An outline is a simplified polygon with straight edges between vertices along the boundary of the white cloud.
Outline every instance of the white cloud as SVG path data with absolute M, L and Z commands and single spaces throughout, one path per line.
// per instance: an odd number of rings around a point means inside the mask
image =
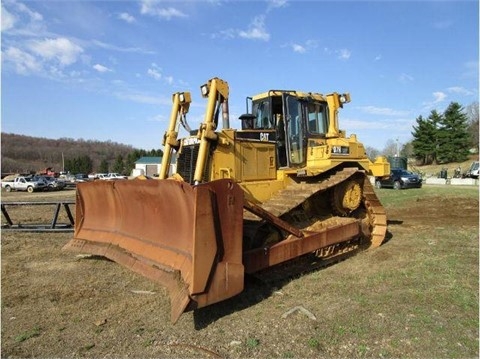
M 438 92 L 434 92 L 432 95 L 434 96 L 434 100 L 433 103 L 438 103 L 442 102 L 446 99 L 447 95 L 443 92 L 439 91 Z
M 271 10 L 276 8 L 280 8 L 288 6 L 288 4 L 287 0 L 269 0 L 268 3 L 267 12 Z
M 405 73 L 401 73 L 403 74 L 400 74 L 398 79 L 399 81 L 400 82 L 404 84 L 407 83 L 411 82 L 415 79 L 410 75 Z
M 188 16 L 179 10 L 175 8 L 171 7 L 166 8 L 162 7 L 160 1 L 152 0 L 141 0 L 141 6 L 140 13 L 143 15 L 148 15 L 158 17 L 164 19 L 169 20 L 173 18 L 184 18 Z
M 95 64 L 93 67 L 95 70 L 101 73 L 110 72 L 114 71 L 100 64 Z
M 36 58 L 30 54 L 18 48 L 14 47 L 10 47 L 4 52 L 2 54 L 3 61 L 13 64 L 16 72 L 23 75 L 39 72 L 42 70 L 42 63 L 38 62 Z
M 147 71 L 147 75 L 155 79 L 155 80 L 159 80 L 162 78 L 162 74 L 161 73 L 162 69 L 155 63 L 152 63 L 150 67 Z
M 291 46 L 294 52 L 303 53 L 307 52 L 306 51 L 306 48 L 303 46 L 299 44 L 292 44 Z
M 128 23 L 132 23 L 135 22 L 135 17 L 125 12 L 124 12 L 118 15 L 118 17 L 119 19 L 124 21 Z
M 233 29 L 224 29 L 226 30 L 222 30 L 217 33 L 212 34 L 211 37 L 213 39 L 219 38 L 224 39 L 232 39 L 236 37 L 237 31 Z
M 378 61 L 382 59 L 382 55 L 378 54 L 380 55 L 377 55 L 374 59 L 374 61 Z
M 448 92 L 458 94 L 467 96 L 474 95 L 474 92 L 459 86 L 456 86 L 447 88 L 447 89 Z
M 147 70 L 147 75 L 158 81 L 162 80 L 162 82 L 168 84 L 168 85 L 172 85 L 174 84 L 174 80 L 173 76 L 167 76 L 163 74 L 163 69 L 155 63 L 152 63 L 148 69 Z
M 266 31 L 265 26 L 265 15 L 261 15 L 254 18 L 247 31 L 239 31 L 239 36 L 243 38 L 257 40 L 269 41 L 271 35 Z
M 61 66 L 66 66 L 76 62 L 79 56 L 83 52 L 82 48 L 66 38 L 57 38 L 55 39 L 46 39 L 42 41 L 35 41 L 31 42 L 28 46 L 34 53 L 45 59 L 50 60 L 57 60 Z
M 305 53 L 309 51 L 318 47 L 318 42 L 315 40 L 306 40 L 304 44 L 296 43 L 292 43 L 285 45 L 281 46 L 283 47 L 287 47 L 291 48 L 294 52 L 301 53 Z
M 366 113 L 374 115 L 391 116 L 407 116 L 409 113 L 409 111 L 394 110 L 394 109 L 382 107 L 368 106 L 364 106 L 362 107 L 358 107 L 360 110 Z
M 98 40 L 92 40 L 92 44 L 101 48 L 120 52 L 136 53 L 149 54 L 155 54 L 155 52 L 153 51 L 146 50 L 139 48 L 121 47 L 103 42 Z
M 350 51 L 347 49 L 341 49 L 336 51 L 337 55 L 338 53 L 338 58 L 342 60 L 348 60 L 351 56 L 351 51 Z
M 43 20 L 43 16 L 39 13 L 31 10 L 27 6 L 22 3 L 16 2 L 15 4 L 20 12 L 26 13 L 33 21 L 39 21 Z
M 12 35 L 33 36 L 37 37 L 46 34 L 45 25 L 43 22 L 43 17 L 40 13 L 33 11 L 24 4 L 19 2 L 11 1 L 2 1 L 1 12 L 2 10 L 1 23 L 1 31 Z
M 162 77 L 161 73 L 156 69 L 152 68 L 149 68 L 147 71 L 147 75 L 148 75 L 156 80 L 160 80 Z
M 174 80 L 172 76 L 165 76 L 164 79 L 165 80 L 167 84 L 172 85 Z
M 9 12 L 2 6 L 1 9 L 1 32 L 6 31 L 14 27 L 14 25 L 16 21 L 16 17 Z
M 447 94 L 441 91 L 436 91 L 438 92 L 433 92 L 432 95 L 434 99 L 431 101 L 423 102 L 423 106 L 424 106 L 423 110 L 428 110 L 442 102 L 447 98 Z

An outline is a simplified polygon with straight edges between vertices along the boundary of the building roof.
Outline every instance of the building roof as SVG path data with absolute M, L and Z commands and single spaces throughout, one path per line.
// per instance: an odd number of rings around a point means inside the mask
M 162 160 L 162 157 L 156 157 L 144 156 L 135 161 L 135 164 L 161 164 Z M 171 159 L 171 163 L 174 164 L 176 163 L 176 156 L 177 155 L 173 154 Z
M 151 157 L 145 156 L 140 158 L 136 161 L 134 162 L 137 164 L 160 164 L 162 159 L 162 157 Z

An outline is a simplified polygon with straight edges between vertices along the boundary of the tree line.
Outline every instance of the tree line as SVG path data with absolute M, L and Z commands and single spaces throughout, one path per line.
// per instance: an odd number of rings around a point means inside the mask
M 442 114 L 433 109 L 427 118 L 420 116 L 415 119 L 417 124 L 413 126 L 412 137 L 413 155 L 421 165 L 436 163 L 436 164 L 467 161 L 471 149 L 475 149 L 478 153 L 478 128 L 479 124 L 478 111 L 478 103 L 474 104 L 469 107 L 470 117 L 460 104 L 452 102 Z
M 405 143 L 401 144 L 392 139 L 388 140 L 384 148 L 380 150 L 370 147 L 366 148 L 367 155 L 372 160 L 380 155 L 393 157 L 399 155 L 404 157 L 415 158 L 417 165 L 442 164 L 452 162 L 461 162 L 468 160 L 470 152 L 479 153 L 479 105 L 477 101 L 464 108 L 457 102 L 452 102 L 443 113 L 433 109 L 427 117 L 418 116 L 411 132 L 413 139 Z
M 162 156 L 162 151 L 158 149 L 147 150 L 136 149 L 131 146 L 109 141 L 102 141 L 66 138 L 52 139 L 21 135 L 1 132 L 1 174 L 12 173 L 33 173 L 51 166 L 57 173 L 63 171 L 73 173 L 110 172 L 116 172 L 124 174 L 130 174 L 136 160 L 143 156 Z
M 134 149 L 133 151 L 128 153 L 125 157 L 121 154 L 118 154 L 114 160 L 110 164 L 106 159 L 102 159 L 98 167 L 94 167 L 92 159 L 87 155 L 76 157 L 69 159 L 65 162 L 65 169 L 66 171 L 74 174 L 81 173 L 85 174 L 97 172 L 98 173 L 107 173 L 111 172 L 129 176 L 135 167 L 135 162 L 142 157 L 146 156 L 159 157 L 163 157 L 163 153 L 160 149 L 155 150 L 155 149 L 148 151 L 140 149 Z

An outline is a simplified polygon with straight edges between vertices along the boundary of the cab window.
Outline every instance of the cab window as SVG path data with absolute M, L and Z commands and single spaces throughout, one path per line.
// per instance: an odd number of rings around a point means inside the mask
M 316 103 L 309 103 L 307 107 L 308 129 L 311 134 L 325 134 L 327 131 L 327 129 L 326 106 L 322 104 Z
M 254 103 L 253 108 L 253 114 L 255 115 L 254 128 L 257 129 L 270 129 L 274 127 L 272 120 L 270 104 L 271 103 L 267 100 L 256 103 Z

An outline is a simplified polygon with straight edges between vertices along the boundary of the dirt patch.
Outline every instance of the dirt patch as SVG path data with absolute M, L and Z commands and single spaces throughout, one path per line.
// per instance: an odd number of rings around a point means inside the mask
M 72 234 L 2 233 L 2 357 L 15 358 L 35 357 L 90 358 L 147 357 L 177 358 L 182 357 L 224 358 L 265 357 L 291 358 L 298 357 L 478 357 L 478 198 L 445 199 L 441 196 L 425 198 L 419 196 L 409 207 L 388 208 L 389 228 L 389 241 L 377 250 L 364 253 L 321 270 L 264 282 L 251 277 L 247 278 L 245 291 L 236 297 L 197 311 L 185 313 L 176 325 L 171 325 L 168 295 L 163 288 L 113 262 L 97 258 L 83 258 L 61 250 Z M 461 241 L 462 246 L 451 246 L 447 241 Z
M 436 228 L 440 228 L 453 225 L 459 226 L 478 226 L 479 220 L 479 203 L 478 199 L 470 198 L 447 198 L 446 197 L 418 197 L 406 208 L 394 208 L 388 210 L 388 218 L 391 224 L 398 224 L 399 221 L 404 227 L 427 226 Z

